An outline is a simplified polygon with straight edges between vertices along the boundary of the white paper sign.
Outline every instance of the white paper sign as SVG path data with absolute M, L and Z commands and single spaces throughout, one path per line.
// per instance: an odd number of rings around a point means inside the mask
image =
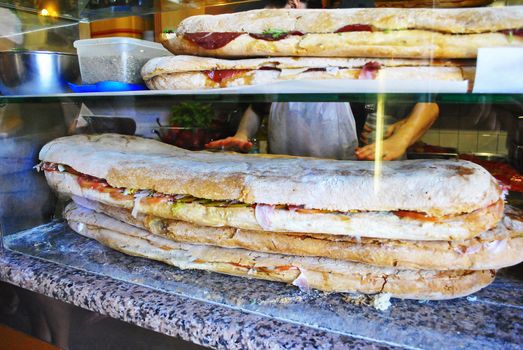
M 473 91 L 475 93 L 523 93 L 523 48 L 499 47 L 501 48 L 480 48 L 478 51 L 476 74 Z

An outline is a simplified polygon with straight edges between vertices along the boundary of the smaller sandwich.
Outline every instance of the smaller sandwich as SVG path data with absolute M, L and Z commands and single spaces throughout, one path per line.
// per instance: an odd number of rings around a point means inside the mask
M 324 80 L 331 79 L 340 80 L 344 79 L 353 80 L 402 80 L 445 81 L 462 81 L 470 79 L 474 74 L 473 64 L 468 61 L 461 62 L 399 59 L 376 59 L 358 58 L 354 59 L 338 58 L 294 58 L 286 57 L 231 60 L 179 55 L 155 58 L 146 63 L 142 69 L 142 77 L 150 89 L 163 90 L 184 90 L 221 88 L 254 85 L 293 80 Z

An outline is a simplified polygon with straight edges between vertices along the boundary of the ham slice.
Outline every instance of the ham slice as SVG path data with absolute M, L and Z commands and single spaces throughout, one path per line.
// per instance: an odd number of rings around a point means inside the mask
M 358 79 L 363 80 L 372 80 L 376 79 L 378 73 L 381 67 L 380 63 L 373 61 L 366 63 L 360 71 Z
M 258 223 L 264 230 L 271 230 L 271 223 L 270 216 L 274 213 L 275 205 L 258 204 L 255 207 L 255 216 Z

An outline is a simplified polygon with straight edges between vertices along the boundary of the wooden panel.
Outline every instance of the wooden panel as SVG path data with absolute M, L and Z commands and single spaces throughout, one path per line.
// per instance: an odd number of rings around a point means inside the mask
M 58 350 L 60 349 L 50 344 L 37 339 L 23 333 L 15 330 L 4 325 L 0 324 L 0 350 Z

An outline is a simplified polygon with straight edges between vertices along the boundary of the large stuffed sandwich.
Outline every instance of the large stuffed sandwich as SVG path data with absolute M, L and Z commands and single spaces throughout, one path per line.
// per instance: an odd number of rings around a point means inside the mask
M 45 145 L 40 154 L 41 166 L 49 183 L 57 192 L 75 201 L 66 208 L 64 216 L 74 231 L 124 253 L 162 261 L 180 268 L 200 269 L 222 273 L 289 283 L 304 289 L 311 288 L 339 292 L 387 293 L 400 298 L 427 299 L 447 299 L 470 294 L 490 284 L 497 269 L 519 263 L 523 258 L 521 213 L 509 207 L 504 208 L 501 192 L 495 181 L 483 168 L 465 161 L 410 161 L 385 163 L 379 177 L 380 188 L 374 187 L 376 174 L 370 162 L 329 161 L 309 158 L 266 157 L 186 151 L 154 141 L 133 137 L 107 134 L 94 136 L 76 135 L 55 140 Z

